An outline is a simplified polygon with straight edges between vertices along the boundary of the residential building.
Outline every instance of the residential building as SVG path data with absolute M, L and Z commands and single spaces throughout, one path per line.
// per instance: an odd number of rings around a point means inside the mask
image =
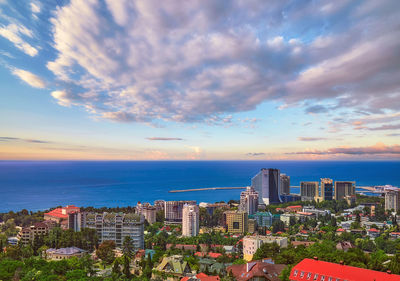
M 249 218 L 253 218 L 256 222 L 258 227 L 268 227 L 272 226 L 272 214 L 269 212 L 258 212 L 251 216 L 249 216 Z
M 17 238 L 23 245 L 27 245 L 34 241 L 35 236 L 43 236 L 48 234 L 51 229 L 55 226 L 55 223 L 48 222 L 44 221 L 45 222 L 38 222 L 31 226 L 22 228 L 18 234 Z
M 289 195 L 290 193 L 290 176 L 285 175 L 287 174 L 282 173 L 281 175 L 280 173 L 281 189 L 281 195 Z
M 325 210 L 315 209 L 314 206 L 304 206 L 303 208 L 303 212 L 312 213 L 316 215 L 317 217 L 322 216 L 330 215 L 331 213 L 331 211 L 329 210 Z
M 383 272 L 350 266 L 344 265 L 343 263 L 339 264 L 322 261 L 315 259 L 304 259 L 292 268 L 289 278 L 289 280 L 294 281 L 314 280 L 323 281 L 349 280 L 354 281 L 400 281 L 400 275 L 391 274 L 390 272 Z
M 159 211 L 164 210 L 165 206 L 165 200 L 157 200 L 155 201 L 154 202 L 154 207 L 156 207 L 156 211 Z
M 283 202 L 280 197 L 281 191 L 280 169 L 273 169 L 269 168 L 269 169 L 264 168 L 252 178 L 252 186 L 257 193 L 258 191 L 258 196 L 259 204 L 269 205 L 270 204 L 278 204 Z
M 269 261 L 261 261 L 253 261 L 246 264 L 234 265 L 227 267 L 227 271 L 231 273 L 237 281 L 280 281 L 279 276 L 283 270 L 287 266 L 283 264 L 274 264 Z
M 61 228 L 66 229 L 68 229 L 68 224 L 69 214 L 74 213 L 78 213 L 80 212 L 80 208 L 73 205 L 67 205 L 67 206 L 59 208 L 57 208 L 48 212 L 44 214 L 44 220 L 49 220 L 61 224 Z
M 76 247 L 67 247 L 69 248 L 65 248 L 55 249 L 51 248 L 46 250 L 46 255 L 47 259 L 58 260 L 68 259 L 74 257 L 79 257 L 77 258 L 83 257 L 85 253 L 88 253 L 86 251 Z
M 315 181 L 305 181 L 300 183 L 300 192 L 301 200 L 304 201 L 312 201 L 316 198 L 315 197 L 319 195 L 318 191 L 319 187 L 319 183 Z
M 186 204 L 183 206 L 182 223 L 182 235 L 188 237 L 197 236 L 199 233 L 199 207 L 196 205 L 190 205 Z
M 279 208 L 275 209 L 278 211 L 282 211 L 286 213 L 295 213 L 301 211 L 302 211 L 303 207 L 302 205 L 296 205 L 294 206 L 288 206 L 285 208 Z
M 215 210 L 220 209 L 230 209 L 229 204 L 223 203 L 207 203 L 203 202 L 199 204 L 199 208 L 200 207 L 206 208 L 208 214 L 211 216 L 214 214 Z
M 284 248 L 288 246 L 288 241 L 287 237 L 271 236 L 261 236 L 258 235 L 254 236 L 247 236 L 243 238 L 243 258 L 247 261 L 251 261 L 253 258 L 253 256 L 256 252 L 261 246 L 262 244 L 267 243 L 277 243 L 280 247 Z
M 297 221 L 303 222 L 307 220 L 316 219 L 316 214 L 309 212 L 297 212 L 295 215 Z
M 325 200 L 332 200 L 334 196 L 333 189 L 333 180 L 328 178 L 321 178 L 320 194 L 319 195 L 320 199 Z
M 341 250 L 346 252 L 350 249 L 355 248 L 355 247 L 351 242 L 347 241 L 341 241 L 337 243 L 336 248 L 337 250 Z
M 392 210 L 396 211 L 400 210 L 400 189 L 391 189 L 389 190 L 385 190 L 385 210 Z
M 367 234 L 369 237 L 374 239 L 375 238 L 379 237 L 380 235 L 380 230 L 379 230 L 375 228 L 369 228 L 371 229 L 367 230 Z
M 156 267 L 157 272 L 158 271 L 163 272 L 171 274 L 175 276 L 182 277 L 188 274 L 191 274 L 192 271 L 188 262 L 183 260 L 183 257 L 180 255 L 173 255 L 175 256 L 164 257 L 160 264 Z
M 152 224 L 156 222 L 156 217 L 157 209 L 155 206 L 151 206 L 151 204 L 149 203 L 143 203 L 143 205 L 140 201 L 137 203 L 136 210 L 137 214 L 140 214 L 144 216 L 145 220 L 150 224 Z
M 84 219 L 84 227 L 94 229 L 96 229 L 99 238 L 99 242 L 110 240 L 114 241 L 118 247 L 121 247 L 125 237 L 130 236 L 136 249 L 144 249 L 144 218 L 142 215 L 130 213 L 109 213 L 105 212 L 103 213 L 86 213 Z
M 248 215 L 246 212 L 234 211 L 227 211 L 225 212 L 224 212 L 227 231 L 230 233 L 247 233 L 248 231 Z
M 67 225 L 67 229 L 71 229 L 75 231 L 76 232 L 81 231 L 83 222 L 84 214 L 85 213 L 77 212 L 70 212 L 68 215 Z
M 280 219 L 283 223 L 284 221 L 284 223 L 286 227 L 290 226 L 290 222 L 291 218 L 296 219 L 295 215 L 294 214 L 286 213 L 288 214 L 284 214 L 280 215 Z
M 356 190 L 355 182 L 353 181 L 335 181 L 334 190 L 334 199 L 337 200 L 341 200 L 346 199 L 347 196 L 355 196 L 355 188 Z
M 165 201 L 165 205 L 164 209 L 165 215 L 165 224 L 181 224 L 182 222 L 182 213 L 183 207 L 185 204 L 192 205 L 196 205 L 196 201 L 191 200 L 189 201 Z
M 245 191 L 241 192 L 239 208 L 240 211 L 246 212 L 250 215 L 254 214 L 258 209 L 258 193 L 250 186 L 248 186 Z

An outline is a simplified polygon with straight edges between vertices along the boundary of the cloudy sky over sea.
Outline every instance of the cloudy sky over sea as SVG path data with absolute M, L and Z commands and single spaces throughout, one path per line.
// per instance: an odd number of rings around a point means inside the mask
M 0 0 L 0 159 L 116 159 L 120 160 L 169 159 L 400 159 L 400 0 L 275 1 L 255 0 L 217 1 L 200 0 L 196 1 L 60 0 L 28 1 Z

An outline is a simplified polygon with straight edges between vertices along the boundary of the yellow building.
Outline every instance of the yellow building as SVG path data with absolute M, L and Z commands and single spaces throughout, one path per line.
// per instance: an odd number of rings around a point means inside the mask
M 246 212 L 232 211 L 228 211 L 224 213 L 225 215 L 227 230 L 230 233 L 247 233 L 248 231 L 248 215 Z
M 254 219 L 248 219 L 248 232 L 250 233 L 254 233 L 256 229 L 256 220 Z

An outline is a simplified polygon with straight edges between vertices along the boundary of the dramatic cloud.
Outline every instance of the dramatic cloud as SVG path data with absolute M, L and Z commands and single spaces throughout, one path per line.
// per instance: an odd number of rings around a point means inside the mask
M 263 153 L 248 153 L 245 155 L 252 157 L 263 156 L 267 154 Z
M 327 138 L 315 137 L 298 137 L 298 140 L 303 141 L 314 141 L 327 140 Z
M 182 138 L 168 137 L 150 137 L 145 139 L 148 139 L 146 140 L 157 141 L 179 141 L 183 140 Z
M 264 101 L 278 100 L 288 104 L 297 104 L 307 100 L 306 113 L 325 113 L 333 108 L 311 103 L 329 98 L 337 107 L 354 107 L 369 111 L 387 109 L 400 110 L 399 95 L 400 59 L 396 52 L 400 46 L 400 10 L 398 1 L 363 1 L 355 4 L 351 1 L 323 2 L 319 3 L 296 1 L 280 1 L 267 5 L 262 1 L 189 1 L 184 3 L 173 1 L 106 1 L 106 5 L 100 5 L 97 0 L 83 1 L 72 0 L 68 5 L 58 8 L 52 21 L 54 45 L 58 58 L 48 62 L 47 67 L 61 80 L 80 88 L 77 93 L 90 92 L 94 97 L 72 101 L 69 96 L 63 96 L 62 105 L 77 104 L 94 108 L 92 112 L 102 117 L 118 121 L 152 122 L 158 120 L 171 120 L 181 122 L 207 121 L 212 116 L 251 110 Z M 311 30 L 303 38 L 303 30 Z
M 26 42 L 21 38 L 22 36 L 30 38 L 34 37 L 32 31 L 21 25 L 14 24 L 10 24 L 6 26 L 0 26 L 0 36 L 1 36 L 12 42 L 16 47 L 28 55 L 33 57 L 34 56 L 38 55 L 38 50 Z
M 341 154 L 358 155 L 363 155 L 386 154 L 396 154 L 394 155 L 400 154 L 400 145 L 388 146 L 382 143 L 378 143 L 372 146 L 366 147 L 344 147 L 332 148 L 324 151 L 318 150 L 314 150 L 298 152 L 288 153 L 286 154 L 290 154 L 321 155 Z
M 28 71 L 16 68 L 12 70 L 12 73 L 23 81 L 30 85 L 31 86 L 37 88 L 45 88 L 46 86 L 45 82 L 39 77 L 36 75 Z

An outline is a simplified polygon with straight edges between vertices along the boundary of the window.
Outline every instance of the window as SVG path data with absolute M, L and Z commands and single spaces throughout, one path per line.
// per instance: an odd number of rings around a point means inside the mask
M 320 281 L 324 281 L 325 280 L 325 276 L 322 275 Z
M 293 275 L 295 276 L 293 277 L 296 277 L 298 273 L 298 272 L 299 271 L 295 270 Z
M 300 278 L 303 278 L 304 274 L 303 270 L 300 275 Z
M 311 277 L 311 272 L 307 274 L 307 279 L 308 281 Z
M 314 279 L 314 281 L 317 280 L 317 279 L 319 275 L 320 274 L 315 274 L 314 277 L 313 281 Z
M 328 281 L 332 281 L 333 279 L 334 278 L 330 277 L 329 276 Z

